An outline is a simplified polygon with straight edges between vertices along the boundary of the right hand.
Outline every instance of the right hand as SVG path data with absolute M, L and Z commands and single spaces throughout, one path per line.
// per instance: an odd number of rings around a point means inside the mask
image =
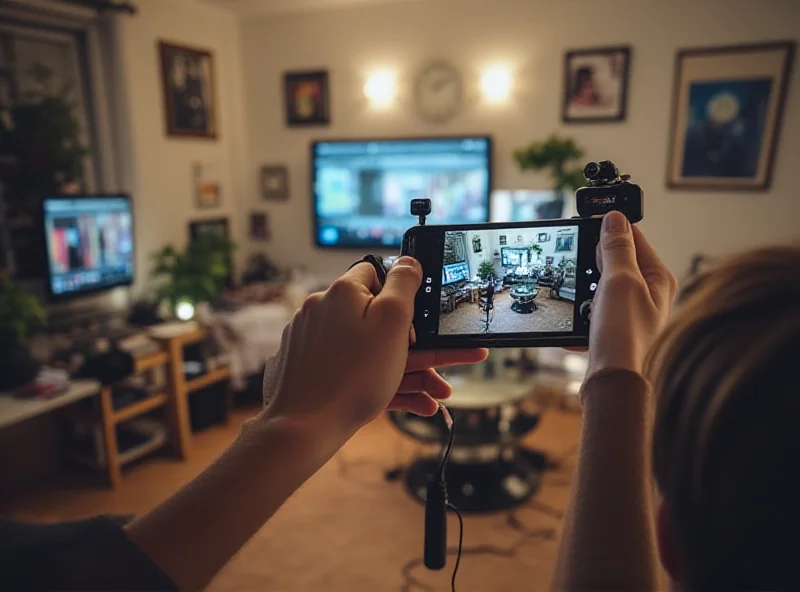
M 587 376 L 607 368 L 619 368 L 642 373 L 646 355 L 658 335 L 666 324 L 677 289 L 677 280 L 660 259 L 639 229 L 632 226 L 622 213 L 614 211 L 604 217 L 597 252 L 597 261 L 601 276 L 592 307 Z

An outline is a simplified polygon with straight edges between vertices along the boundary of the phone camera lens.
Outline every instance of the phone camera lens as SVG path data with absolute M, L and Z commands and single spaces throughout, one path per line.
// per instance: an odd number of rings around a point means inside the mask
M 610 161 L 603 161 L 598 164 L 598 169 L 597 178 L 610 181 L 616 179 L 618 175 L 618 170 L 614 163 Z
M 601 168 L 599 164 L 595 162 L 590 162 L 585 166 L 584 171 L 584 176 L 589 180 L 594 180 L 598 178 L 601 171 Z

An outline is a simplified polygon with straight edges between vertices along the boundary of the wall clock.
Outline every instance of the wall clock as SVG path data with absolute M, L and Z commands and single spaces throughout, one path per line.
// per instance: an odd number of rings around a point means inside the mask
M 432 123 L 445 123 L 454 117 L 458 112 L 462 103 L 463 92 L 461 76 L 455 68 L 445 62 L 436 62 L 425 68 L 418 77 L 416 84 L 416 104 L 419 115 L 425 120 Z

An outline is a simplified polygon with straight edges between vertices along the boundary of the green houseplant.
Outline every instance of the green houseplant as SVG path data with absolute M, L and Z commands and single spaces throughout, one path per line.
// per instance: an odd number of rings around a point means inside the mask
M 578 146 L 574 140 L 554 134 L 542 141 L 534 142 L 523 148 L 515 150 L 513 154 L 514 159 L 521 170 L 549 171 L 553 181 L 553 189 L 557 200 L 563 205 L 568 192 L 573 192 L 585 184 L 582 165 L 576 162 L 584 156 L 584 150 Z
M 484 260 L 479 264 L 477 272 L 478 277 L 484 282 L 494 281 L 496 278 L 494 266 L 492 262 L 488 260 Z
M 38 372 L 39 366 L 31 357 L 27 344 L 34 332 L 46 325 L 46 312 L 37 298 L 10 281 L 5 274 L 0 274 L 0 352 L 0 390 L 12 390 L 34 379 Z
M 533 243 L 529 248 L 529 253 L 530 253 L 529 257 L 532 261 L 534 254 L 538 259 L 543 253 L 543 248 L 538 244 Z
M 237 247 L 226 237 L 209 234 L 205 234 L 193 240 L 182 252 L 171 246 L 166 246 L 154 255 L 155 263 L 152 276 L 163 280 L 155 292 L 160 303 L 166 302 L 174 313 L 179 303 L 186 302 L 194 306 L 199 303 L 210 302 L 220 294 L 225 286 L 225 281 L 229 274 L 231 254 Z

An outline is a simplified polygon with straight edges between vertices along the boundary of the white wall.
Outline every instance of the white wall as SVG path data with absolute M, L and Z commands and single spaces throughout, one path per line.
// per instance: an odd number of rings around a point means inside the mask
M 388 4 L 325 12 L 274 16 L 249 16 L 241 21 L 248 149 L 246 178 L 255 177 L 259 166 L 266 162 L 285 162 L 290 166 L 292 194 L 288 204 L 260 204 L 255 188 L 248 185 L 248 204 L 271 213 L 274 239 L 267 249 L 280 263 L 305 264 L 317 270 L 342 271 L 355 257 L 354 253 L 317 251 L 312 245 L 308 145 L 311 139 L 490 132 L 496 138 L 496 186 L 548 189 L 547 178 L 518 173 L 509 155 L 513 149 L 558 130 L 578 139 L 592 159 L 611 158 L 646 188 L 645 230 L 673 271 L 683 275 L 694 252 L 722 253 L 745 246 L 797 237 L 800 214 L 795 163 L 800 159 L 800 110 L 796 71 L 790 89 L 771 191 L 764 193 L 667 191 L 665 183 L 675 53 L 677 48 L 798 38 L 800 19 L 797 0 L 610 0 L 554 2 L 550 0 L 432 0 L 425 2 Z M 567 49 L 626 43 L 634 47 L 627 122 L 620 124 L 562 126 L 560 119 L 563 53 Z M 413 113 L 410 91 L 415 73 L 433 58 L 444 58 L 460 68 L 469 90 L 466 108 L 450 123 L 440 127 L 424 124 Z M 328 128 L 290 130 L 283 125 L 281 74 L 284 69 L 326 67 L 331 75 L 332 125 Z M 516 88 L 511 104 L 491 108 L 476 98 L 480 68 L 499 61 L 515 68 Z M 370 110 L 362 91 L 365 75 L 375 67 L 397 68 L 403 93 L 395 110 L 383 113 Z M 160 149 L 149 160 L 160 160 Z
M 117 41 L 113 63 L 117 73 L 116 88 L 122 116 L 119 133 L 122 151 L 120 155 L 122 188 L 132 191 L 135 204 L 138 273 L 137 287 L 140 291 L 148 283 L 152 253 L 169 242 L 181 247 L 187 239 L 189 220 L 227 216 L 235 240 L 241 242 L 245 220 L 240 199 L 244 192 L 244 174 L 243 101 L 239 23 L 234 13 L 190 0 L 137 0 L 138 15 L 114 17 Z M 217 140 L 172 138 L 166 136 L 158 44 L 161 40 L 211 50 L 214 58 L 219 133 Z M 196 161 L 216 164 L 222 184 L 222 206 L 216 209 L 200 210 L 195 208 L 192 163 Z

